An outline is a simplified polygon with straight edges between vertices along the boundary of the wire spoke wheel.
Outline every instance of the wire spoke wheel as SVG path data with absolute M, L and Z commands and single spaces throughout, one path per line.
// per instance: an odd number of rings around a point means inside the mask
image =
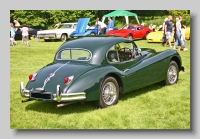
M 117 95 L 116 91 L 116 87 L 114 83 L 112 82 L 108 82 L 108 84 L 107 82 L 103 88 L 103 90 L 102 95 L 103 93 L 102 97 L 103 95 L 103 100 L 107 105 L 111 105 L 116 99 L 116 93 Z
M 103 82 L 101 86 L 100 93 L 100 98 L 97 102 L 97 106 L 101 108 L 105 108 L 109 106 L 117 104 L 119 95 L 119 88 L 117 80 L 114 77 L 108 76 Z
M 176 82 L 177 78 L 177 70 L 175 66 L 173 65 L 169 67 L 168 72 L 168 78 L 170 83 L 173 84 Z
M 165 81 L 165 85 L 170 85 L 174 84 L 178 81 L 179 73 L 179 69 L 177 63 L 175 61 L 171 61 L 168 68 L 167 73 L 167 77 Z

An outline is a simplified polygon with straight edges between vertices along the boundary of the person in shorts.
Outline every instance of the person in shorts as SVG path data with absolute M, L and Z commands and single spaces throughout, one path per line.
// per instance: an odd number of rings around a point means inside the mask
M 25 25 L 21 28 L 22 34 L 22 39 L 23 43 L 25 46 L 29 46 L 29 30 L 26 24 L 23 24 Z
M 165 46 L 168 46 L 168 44 L 171 48 L 172 46 L 171 45 L 171 41 L 170 40 L 172 37 L 173 28 L 172 21 L 172 16 L 170 15 L 169 14 L 168 19 L 165 23 L 165 28 L 166 42 Z

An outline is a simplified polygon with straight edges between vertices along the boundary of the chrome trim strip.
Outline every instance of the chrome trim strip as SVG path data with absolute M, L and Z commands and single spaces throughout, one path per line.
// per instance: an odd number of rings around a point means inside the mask
M 78 100 L 82 100 L 86 99 L 86 94 L 85 92 L 69 93 L 64 93 L 66 94 L 61 93 L 60 86 L 61 85 L 57 85 L 56 94 L 51 94 L 53 95 L 53 99 L 51 99 L 58 102 L 65 101 L 71 101 Z M 22 97 L 24 97 L 29 98 L 30 96 L 30 90 L 26 90 L 28 89 L 24 88 L 24 84 L 22 81 L 20 84 L 20 93 Z M 46 101 L 44 100 L 46 99 L 41 98 L 33 98 L 37 100 L 38 99 Z
M 62 61 L 66 60 L 71 61 L 90 61 L 91 60 L 93 56 L 91 51 L 87 49 L 79 48 L 66 48 L 64 49 L 63 49 L 58 52 L 57 53 L 55 58 L 57 59 L 55 60 L 61 60 Z M 90 58 L 86 60 L 82 60 L 72 59 L 59 59 L 57 58 L 58 54 L 59 54 L 63 51 L 65 50 L 82 50 L 86 51 L 90 53 Z
M 60 102 L 61 101 L 69 101 L 78 100 L 82 100 L 86 99 L 86 93 L 84 92 L 77 92 L 79 93 L 74 93 L 60 94 L 60 96 L 59 96 L 56 94 L 52 95 L 54 96 L 54 99 L 52 100 Z

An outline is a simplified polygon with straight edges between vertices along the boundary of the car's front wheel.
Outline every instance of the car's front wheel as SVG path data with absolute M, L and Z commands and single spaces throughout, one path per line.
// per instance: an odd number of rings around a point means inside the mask
M 62 41 L 66 41 L 67 39 L 67 35 L 66 34 L 62 34 L 60 40 Z
M 101 86 L 100 93 L 100 98 L 97 102 L 97 106 L 101 108 L 105 108 L 109 106 L 117 104 L 119 96 L 119 88 L 118 83 L 115 78 L 109 76 L 109 77 L 106 78 L 103 82 Z
M 171 61 L 168 67 L 167 73 L 167 77 L 165 81 L 164 82 L 165 85 L 171 85 L 177 83 L 179 75 L 179 69 L 177 63 L 175 61 Z

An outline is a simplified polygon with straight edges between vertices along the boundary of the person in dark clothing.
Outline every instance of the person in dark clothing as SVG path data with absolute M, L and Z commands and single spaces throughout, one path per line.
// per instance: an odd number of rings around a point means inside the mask
M 172 38 L 173 27 L 172 22 L 172 16 L 170 15 L 169 14 L 168 19 L 165 23 L 165 28 L 166 42 L 165 47 L 166 45 L 167 47 L 168 43 L 171 48 L 171 43 L 170 39 Z
M 169 18 L 165 18 L 163 23 L 162 26 L 163 33 L 162 44 L 164 45 L 166 42 L 165 27 L 165 23 L 168 19 Z

